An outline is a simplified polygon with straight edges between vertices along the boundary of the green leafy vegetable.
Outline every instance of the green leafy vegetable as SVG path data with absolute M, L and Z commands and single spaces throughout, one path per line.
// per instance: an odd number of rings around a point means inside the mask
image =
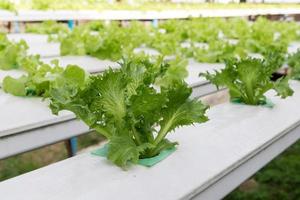
M 207 49 L 203 48 L 194 48 L 194 56 L 197 61 L 202 62 L 212 63 L 223 62 L 227 59 L 234 58 L 241 58 L 245 57 L 246 53 L 245 50 L 237 45 L 233 45 L 223 41 L 211 41 L 208 48 Z
M 15 42 L 10 42 L 4 33 L 0 34 L 0 69 L 5 70 L 16 69 L 21 68 L 21 63 L 23 59 L 27 56 L 26 49 L 27 51 L 28 47 L 25 41 L 23 40 L 17 43 Z
M 60 54 L 63 55 L 85 55 L 86 53 L 84 40 L 82 39 L 82 35 L 86 34 L 84 33 L 82 33 L 80 29 L 76 27 L 75 27 L 73 31 L 63 39 L 62 40 L 60 46 Z
M 205 19 L 174 20 L 169 20 L 159 23 L 159 27 L 150 27 L 138 22 L 125 23 L 122 25 L 115 23 L 106 24 L 102 23 L 88 23 L 77 27 L 62 40 L 61 49 L 61 54 L 64 55 L 72 54 L 77 55 L 90 55 L 102 59 L 109 59 L 114 61 L 118 61 L 123 57 L 133 54 L 135 48 L 142 47 L 146 47 L 154 48 L 163 56 L 175 55 L 183 58 L 188 57 L 192 57 L 201 62 L 210 62 L 208 63 L 222 62 L 229 58 L 244 58 L 250 53 L 258 53 L 263 56 L 267 56 L 269 51 L 273 51 L 286 53 L 288 45 L 291 41 L 299 39 L 300 37 L 299 33 L 300 27 L 297 23 L 287 22 L 273 22 L 263 18 L 258 18 L 255 22 L 250 23 L 246 20 L 241 18 L 223 19 L 217 18 Z M 205 44 L 209 48 L 204 48 L 199 44 Z M 188 47 L 183 48 L 184 44 L 188 44 Z
M 55 61 L 53 62 L 54 66 L 49 65 L 41 62 L 38 57 L 31 57 L 23 60 L 23 66 L 26 71 L 29 75 L 24 75 L 19 78 L 13 78 L 9 76 L 4 78 L 2 87 L 5 92 L 10 93 L 16 96 L 38 96 L 47 97 L 49 90 L 52 86 L 61 89 L 67 88 L 73 92 L 79 88 L 83 88 L 88 80 L 87 76 L 85 71 L 79 67 L 74 65 L 68 65 L 65 69 L 58 66 L 58 62 Z
M 291 78 L 298 80 L 300 80 L 300 50 L 297 51 L 297 52 L 288 56 L 287 61 L 288 65 L 291 69 Z
M 16 12 L 16 7 L 14 3 L 8 0 L 0 0 L 0 8 L 2 9 L 11 11 Z
M 9 76 L 8 76 L 3 79 L 2 87 L 4 91 L 4 92 L 9 93 L 16 96 L 26 96 L 27 93 L 26 88 L 26 83 L 28 80 L 26 76 L 23 76 L 17 79 L 13 78 Z
M 218 87 L 222 86 L 226 86 L 229 90 L 231 99 L 238 99 L 245 103 L 245 104 L 256 105 L 260 104 L 266 100 L 266 98 L 264 95 L 267 91 L 271 89 L 275 89 L 278 95 L 284 98 L 293 94 L 293 92 L 288 84 L 288 77 L 272 82 L 271 79 L 272 74 L 281 66 L 276 65 L 281 58 L 276 58 L 272 60 L 264 60 L 247 58 L 240 61 L 235 60 L 231 60 L 226 62 L 226 67 L 220 71 L 216 71 L 215 74 L 207 73 L 200 74 L 203 76 L 214 84 Z
M 66 37 L 69 31 L 69 29 L 66 24 L 60 23 L 55 22 L 57 21 L 43 21 L 42 23 L 26 24 L 26 32 L 31 33 L 44 34 L 48 34 L 48 40 L 51 41 L 59 41 L 63 40 L 64 37 Z
M 109 59 L 114 61 L 118 61 L 124 56 L 132 54 L 134 49 L 135 48 L 139 47 L 142 43 L 146 42 L 147 34 L 147 29 L 141 23 L 137 22 L 131 22 L 128 26 L 124 27 L 119 27 L 118 23 L 112 23 L 108 25 L 100 24 L 87 24 L 83 26 L 75 27 L 71 34 L 70 34 L 62 40 L 60 48 L 61 50 L 61 55 L 67 55 L 71 54 L 76 55 L 90 55 L 96 57 L 100 59 Z
M 180 66 L 163 63 L 161 59 L 154 63 L 148 59 L 137 58 L 130 61 L 123 60 L 120 69 L 110 69 L 106 71 L 101 75 L 91 76 L 91 80 L 87 86 L 83 90 L 72 91 L 54 87 L 50 89 L 51 109 L 55 114 L 62 110 L 69 110 L 73 112 L 89 126 L 97 131 L 109 139 L 108 159 L 117 165 L 125 168 L 129 162 L 133 163 L 137 163 L 138 159 L 152 157 L 158 154 L 163 150 L 173 147 L 178 143 L 169 141 L 165 138 L 168 133 L 181 126 L 204 122 L 208 120 L 204 113 L 208 107 L 203 105 L 199 100 L 189 99 L 192 91 L 183 80 L 186 73 Z M 172 76 L 173 72 L 179 75 L 180 78 Z M 158 79 L 163 81 L 159 82 Z

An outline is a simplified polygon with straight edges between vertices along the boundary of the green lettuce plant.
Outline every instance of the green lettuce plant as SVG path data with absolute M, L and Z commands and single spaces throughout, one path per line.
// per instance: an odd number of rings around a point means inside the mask
M 277 56 L 273 54 L 269 56 L 269 59 L 264 60 L 248 58 L 240 60 L 230 60 L 226 61 L 226 67 L 223 69 L 214 73 L 208 73 L 210 72 L 199 74 L 203 76 L 218 87 L 227 87 L 229 90 L 230 96 L 233 101 L 237 99 L 245 104 L 254 105 L 264 104 L 266 102 L 266 98 L 264 94 L 271 89 L 276 90 L 278 96 L 285 98 L 293 94 L 293 90 L 289 87 L 288 80 L 289 77 L 279 79 L 275 82 L 271 81 L 272 74 L 280 68 L 281 58 L 280 56 L 276 57 Z
M 23 60 L 22 65 L 27 74 L 22 76 L 18 78 L 14 78 L 10 76 L 6 76 L 3 80 L 2 85 L 3 90 L 7 93 L 17 96 L 38 96 L 46 98 L 50 94 L 48 94 L 51 87 L 58 87 L 63 85 L 73 89 L 73 90 L 77 90 L 78 87 L 82 88 L 88 80 L 88 76 L 84 70 L 79 67 L 75 65 L 68 65 L 65 69 L 59 66 L 57 60 L 55 60 L 51 63 L 55 66 L 51 66 L 40 61 L 38 56 L 32 56 Z
M 208 107 L 204 105 L 198 100 L 190 98 L 192 90 L 182 79 L 179 79 L 172 74 L 178 74 L 178 70 L 161 60 L 153 62 L 147 59 L 138 58 L 130 61 L 124 59 L 119 69 L 110 69 L 99 75 L 91 76 L 90 81 L 84 89 L 75 92 L 66 88 L 63 84 L 56 88 L 54 87 L 50 89 L 51 109 L 55 115 L 62 110 L 68 110 L 73 112 L 91 128 L 103 135 L 109 140 L 108 147 L 108 159 L 117 165 L 124 168 L 130 163 L 137 163 L 140 158 L 149 158 L 157 155 L 162 151 L 174 147 L 178 142 L 172 142 L 166 139 L 167 134 L 171 132 L 178 127 L 207 121 L 209 119 L 205 116 L 205 112 Z
M 28 47 L 25 41 L 23 39 L 19 42 L 13 42 L 9 41 L 6 35 L 6 34 L 1 33 L 3 34 L 0 34 L 0 69 L 5 70 L 16 69 L 21 68 L 21 63 L 23 59 L 27 56 L 27 51 Z

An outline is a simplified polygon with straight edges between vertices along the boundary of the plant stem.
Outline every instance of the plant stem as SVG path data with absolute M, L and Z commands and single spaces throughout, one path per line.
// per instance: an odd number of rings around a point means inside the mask
M 133 124 L 132 127 L 132 132 L 134 136 L 134 138 L 135 138 L 138 145 L 141 145 L 142 143 L 139 135 L 134 126 Z
M 162 141 L 168 132 L 168 131 L 171 126 L 173 120 L 173 116 L 166 124 L 165 126 L 161 128 L 159 132 L 157 137 L 155 139 L 153 144 L 156 146 Z
M 245 88 L 246 90 L 246 94 L 248 101 L 247 103 L 251 105 L 255 105 L 256 103 L 254 97 L 252 86 L 251 84 L 246 84 Z

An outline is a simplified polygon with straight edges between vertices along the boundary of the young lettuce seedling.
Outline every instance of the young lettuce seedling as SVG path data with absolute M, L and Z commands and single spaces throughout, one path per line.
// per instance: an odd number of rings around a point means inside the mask
M 216 85 L 217 87 L 224 86 L 228 88 L 230 93 L 231 100 L 237 99 L 245 104 L 254 105 L 264 104 L 266 102 L 266 98 L 264 95 L 268 90 L 272 89 L 276 90 L 278 96 L 285 98 L 293 94 L 293 90 L 289 87 L 288 82 L 288 77 L 283 78 L 279 79 L 275 82 L 271 81 L 272 74 L 280 68 L 281 64 L 281 57 L 275 54 L 270 54 L 267 59 L 264 60 L 248 58 L 240 60 L 230 60 L 226 61 L 226 67 L 220 71 L 216 71 L 214 74 L 208 73 L 210 72 L 200 74 L 200 76 L 203 76 L 212 83 Z
M 184 76 L 180 79 L 172 73 L 187 73 L 183 69 L 176 70 L 168 64 L 164 64 L 161 60 L 156 63 L 151 62 L 147 59 L 134 59 L 130 61 L 123 60 L 120 69 L 110 69 L 99 75 L 91 76 L 91 80 L 84 90 L 79 91 L 75 94 L 68 90 L 64 90 L 64 87 L 53 88 L 50 90 L 51 108 L 56 115 L 60 110 L 69 110 L 73 112 L 91 128 L 103 135 L 109 140 L 108 149 L 108 159 L 120 167 L 126 167 L 129 162 L 136 163 L 142 158 L 149 158 L 157 155 L 164 150 L 175 146 L 178 142 L 172 142 L 166 139 L 166 135 L 178 127 L 207 121 L 209 119 L 205 116 L 205 112 L 208 108 L 198 100 L 190 98 L 192 90 L 183 80 Z

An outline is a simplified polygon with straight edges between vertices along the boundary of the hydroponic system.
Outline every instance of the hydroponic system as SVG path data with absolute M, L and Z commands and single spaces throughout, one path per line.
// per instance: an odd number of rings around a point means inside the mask
M 0 189 L 0 196 L 4 199 L 157 199 L 255 199 L 262 195 L 260 199 L 272 199 L 277 195 L 260 193 L 254 197 L 230 192 L 241 185 L 280 154 L 299 140 L 300 136 L 300 82 L 300 6 L 295 2 L 290 4 L 274 3 L 207 2 L 203 1 L 182 2 L 168 1 L 67 1 L 15 1 L 2 0 L 0 4 L 0 120 Z M 63 160 L 57 155 L 41 168 L 33 171 L 26 169 L 21 157 L 30 154 L 34 160 L 29 165 L 34 165 L 36 157 L 40 159 L 50 155 L 49 146 L 59 149 L 56 154 L 62 154 Z M 281 199 L 300 199 L 300 194 L 297 190 Z M 296 177 L 285 187 L 296 188 L 300 180 Z M 299 154 L 291 162 L 299 162 Z M 14 175 L 5 174 L 9 169 Z M 36 153 L 37 149 L 42 149 L 43 153 Z M 67 148 L 61 147 L 63 140 Z

